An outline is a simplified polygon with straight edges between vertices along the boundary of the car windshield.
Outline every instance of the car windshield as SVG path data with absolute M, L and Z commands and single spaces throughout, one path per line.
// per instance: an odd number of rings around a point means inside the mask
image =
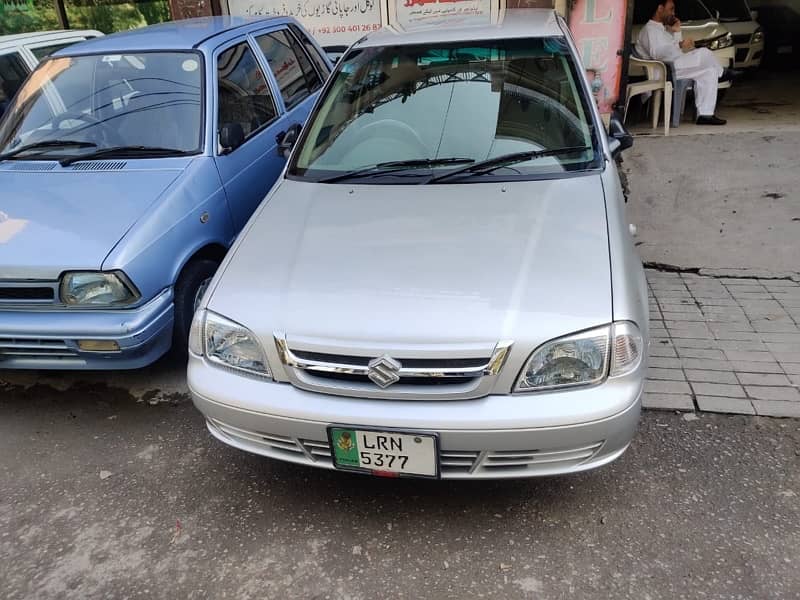
M 348 174 L 369 178 L 369 183 L 381 183 L 381 177 L 393 183 L 419 183 L 418 178 L 438 175 L 474 163 L 474 177 L 458 178 L 459 182 L 471 182 L 482 177 L 525 178 L 598 168 L 602 164 L 586 96 L 580 87 L 576 68 L 564 38 L 554 37 L 452 44 L 401 45 L 353 50 L 343 59 L 326 94 L 310 123 L 289 169 L 289 177 L 315 181 L 348 181 Z M 502 156 L 541 150 L 541 156 L 519 157 L 489 169 L 481 169 L 479 163 Z
M 752 20 L 749 7 L 746 0 L 706 0 L 705 3 L 711 11 L 718 11 L 720 15 L 720 21 L 725 22 L 750 21 Z
M 154 52 L 150 53 L 94 55 L 52 58 L 41 64 L 19 91 L 0 125 L 0 155 L 14 154 L 20 157 L 57 158 L 121 147 L 158 148 L 182 153 L 197 152 L 201 144 L 202 122 L 202 64 L 200 55 L 193 52 Z

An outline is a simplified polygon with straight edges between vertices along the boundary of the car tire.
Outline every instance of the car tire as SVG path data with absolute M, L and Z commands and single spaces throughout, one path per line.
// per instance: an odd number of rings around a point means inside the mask
M 202 294 L 219 266 L 217 261 L 206 259 L 198 259 L 189 262 L 181 272 L 174 289 L 174 307 L 173 352 L 176 356 L 183 357 L 188 356 L 188 340 L 191 323 L 196 306 L 202 298 Z

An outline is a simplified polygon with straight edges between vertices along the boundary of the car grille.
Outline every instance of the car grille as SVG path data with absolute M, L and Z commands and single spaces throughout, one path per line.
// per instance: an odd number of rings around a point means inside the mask
M 77 356 L 77 352 L 72 348 L 70 348 L 64 340 L 50 339 L 0 337 L 0 361 L 6 359 L 23 358 L 27 359 L 46 358 L 50 359 L 56 357 L 73 357 Z
M 463 357 L 463 348 L 447 357 L 447 351 L 437 349 L 435 354 L 444 354 L 433 358 L 431 348 L 422 348 L 418 351 L 406 349 L 390 356 L 382 349 L 366 355 L 345 350 L 339 353 L 327 353 L 292 347 L 282 333 L 275 335 L 275 343 L 291 383 L 299 388 L 323 393 L 370 398 L 405 399 L 463 399 L 479 397 L 488 394 L 505 361 L 511 346 L 510 340 L 497 343 L 493 350 L 472 351 L 483 355 Z
M 440 473 L 443 478 L 465 479 L 469 478 L 522 477 L 534 475 L 545 475 L 556 470 L 562 471 L 571 467 L 577 467 L 593 457 L 603 445 L 602 440 L 592 444 L 575 447 L 566 447 L 555 451 L 527 450 L 500 451 L 494 450 L 475 451 L 439 450 Z M 226 424 L 210 418 L 207 423 L 212 434 L 241 449 L 281 460 L 309 465 L 333 468 L 330 447 L 327 441 L 310 440 L 249 431 Z
M 0 301 L 12 301 L 27 300 L 52 301 L 54 298 L 54 289 L 46 287 L 19 287 L 17 288 L 9 287 L 7 288 L 0 288 Z
M 311 464 L 321 463 L 333 467 L 329 443 L 302 439 L 249 431 L 226 424 L 214 419 L 208 419 L 207 423 L 210 431 L 219 437 L 220 433 L 225 439 L 232 441 L 238 446 L 244 445 L 246 449 L 275 458 L 280 459 Z
M 43 304 L 54 304 L 58 298 L 58 294 L 57 290 L 58 286 L 58 282 L 44 282 L 40 281 L 36 282 L 0 281 L 0 305 L 20 305 Z
M 751 39 L 751 34 L 740 34 L 733 36 L 733 43 L 736 45 L 745 44 L 749 44 Z

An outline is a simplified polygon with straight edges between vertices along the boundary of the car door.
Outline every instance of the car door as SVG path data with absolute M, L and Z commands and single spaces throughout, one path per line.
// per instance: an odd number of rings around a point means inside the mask
M 30 69 L 23 57 L 17 50 L 0 50 L 0 117 L 3 114 L 10 104 L 12 98 L 30 73 Z
M 276 100 L 272 85 L 250 41 L 243 37 L 215 50 L 216 71 L 215 94 L 217 144 L 215 158 L 226 193 L 235 230 L 239 231 L 265 196 L 282 170 L 285 159 L 278 154 L 276 138 L 280 132 L 285 130 L 281 104 Z
M 277 84 L 286 113 L 287 129 L 305 123 L 319 91 L 330 72 L 329 65 L 303 31 L 293 25 L 285 25 L 279 28 L 253 34 L 254 39 L 266 60 Z

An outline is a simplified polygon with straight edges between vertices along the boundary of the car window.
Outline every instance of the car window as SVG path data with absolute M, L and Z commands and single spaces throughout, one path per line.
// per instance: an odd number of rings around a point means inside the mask
M 38 61 L 40 61 L 57 51 L 72 45 L 80 41 L 85 41 L 81 39 L 76 39 L 71 41 L 45 46 L 33 47 L 29 48 Z
M 482 161 L 517 152 L 546 152 L 576 147 L 579 151 L 522 161 L 503 173 L 524 177 L 598 168 L 601 157 L 593 130 L 589 100 L 579 84 L 579 70 L 563 37 L 390 46 L 354 50 L 344 57 L 327 94 L 306 126 L 306 133 L 290 168 L 290 174 L 316 180 L 385 163 L 412 161 L 422 162 L 452 159 Z M 414 172 L 402 175 L 405 181 L 414 181 Z M 420 176 L 430 176 L 430 170 L 418 169 Z
M 256 37 L 258 44 L 265 56 L 277 80 L 285 104 L 288 110 L 296 105 L 322 86 L 322 81 L 319 75 L 297 40 L 286 29 Z
M 225 51 L 219 56 L 217 65 L 218 79 L 218 126 L 220 130 L 226 126 L 241 127 L 244 139 L 248 139 L 261 128 L 275 119 L 277 113 L 268 83 L 249 45 L 243 42 Z
M 313 43 L 307 35 L 298 27 L 294 25 L 289 25 L 290 29 L 295 36 L 300 41 L 317 68 L 323 79 L 327 78 L 330 74 L 330 70 L 326 62 Z
M 95 150 L 125 146 L 159 147 L 192 153 L 199 150 L 202 137 L 202 103 L 203 75 L 202 58 L 197 52 L 145 52 L 133 54 L 100 54 L 69 57 L 52 57 L 45 59 L 18 92 L 9 110 L 14 112 L 14 119 L 4 120 L 0 126 L 0 152 L 8 152 L 26 145 L 63 140 L 89 145 Z M 72 148 L 55 148 L 48 152 L 47 158 L 71 156 L 82 150 L 74 144 Z
M 3 105 L 7 104 L 16 93 L 29 73 L 29 71 L 22 58 L 17 52 L 14 52 L 6 54 L 0 55 L 0 101 Z

